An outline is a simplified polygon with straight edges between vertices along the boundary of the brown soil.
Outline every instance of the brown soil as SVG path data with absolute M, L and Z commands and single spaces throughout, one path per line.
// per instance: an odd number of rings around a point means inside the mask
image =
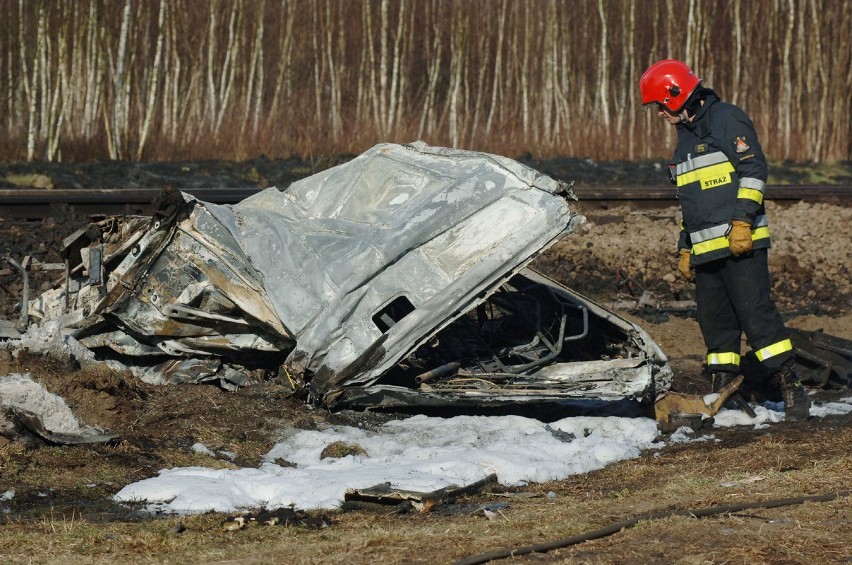
M 377 425 L 394 415 L 325 412 L 307 407 L 274 381 L 227 393 L 209 385 L 152 387 L 129 375 L 22 353 L 16 357 L 0 350 L 0 375 L 24 371 L 62 397 L 86 423 L 107 428 L 123 437 L 117 444 L 85 447 L 29 446 L 0 438 L 0 494 L 14 488 L 15 498 L 1 503 L 0 553 L 5 561 L 261 562 L 285 560 L 296 563 L 444 563 L 480 552 L 557 540 L 647 512 L 831 492 L 847 489 L 852 465 L 852 416 L 820 418 L 801 424 L 782 423 L 763 429 L 739 428 L 713 431 L 718 440 L 671 446 L 581 477 L 525 488 L 537 498 L 499 498 L 500 488 L 431 513 L 333 513 L 334 524 L 325 530 L 264 528 L 222 532 L 220 515 L 156 519 L 109 502 L 109 497 L 125 485 L 174 466 L 256 466 L 277 439 L 278 430 L 286 423 L 309 429 L 324 422 Z M 680 517 L 646 522 L 616 535 L 525 559 L 533 562 L 642 563 L 670 560 L 685 563 L 724 562 L 784 563 L 845 562 L 852 560 L 852 498 L 744 512 L 702 519 Z M 649 292 L 660 301 L 690 299 L 691 287 L 674 276 L 677 210 L 601 209 L 577 203 L 589 221 L 538 259 L 535 266 L 580 292 L 607 303 Z M 852 208 L 825 205 L 768 206 L 774 245 L 770 255 L 774 297 L 790 326 L 852 338 L 849 273 Z M 701 373 L 703 342 L 689 310 L 676 313 L 647 310 L 623 313 L 646 327 L 672 360 L 677 391 L 706 392 Z M 3 244 L 47 262 L 59 261 L 59 241 L 86 219 L 49 218 L 37 223 L 0 222 Z M 16 276 L 0 276 L 0 316 L 14 318 Z M 469 512 L 480 503 L 510 501 L 510 507 L 494 521 Z M 234 461 L 214 459 L 190 449 L 195 442 L 238 454 Z M 49 273 L 36 276 L 36 289 L 51 286 Z M 837 392 L 818 391 L 817 397 L 830 398 Z

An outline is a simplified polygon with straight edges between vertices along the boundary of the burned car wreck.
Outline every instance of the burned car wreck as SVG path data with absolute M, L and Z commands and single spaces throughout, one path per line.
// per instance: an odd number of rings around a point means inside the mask
M 286 189 L 268 188 L 232 206 L 203 202 L 177 190 L 164 190 L 156 200 L 154 217 L 116 216 L 98 218 L 64 240 L 65 276 L 61 284 L 30 301 L 25 314 L 31 327 L 52 324 L 107 362 L 122 364 L 149 383 L 215 382 L 229 389 L 263 378 L 280 378 L 313 402 L 332 408 L 503 407 L 586 399 L 602 401 L 651 401 L 670 386 L 672 373 L 664 354 L 643 329 L 527 267 L 532 259 L 584 220 L 569 208 L 571 188 L 513 160 L 489 154 L 413 144 L 380 144 L 346 163 L 294 183 Z

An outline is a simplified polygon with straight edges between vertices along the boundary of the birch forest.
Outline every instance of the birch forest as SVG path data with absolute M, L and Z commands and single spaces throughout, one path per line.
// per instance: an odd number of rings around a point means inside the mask
M 674 141 L 672 129 L 641 107 L 637 83 L 645 68 L 659 58 L 684 59 L 722 99 L 740 105 L 752 116 L 769 158 L 799 161 L 849 161 L 852 117 L 852 1 L 839 0 L 0 0 L 0 159 L 5 161 L 170 160 L 356 154 L 377 143 L 422 140 L 433 144 L 515 155 L 588 157 L 597 160 L 668 157 Z

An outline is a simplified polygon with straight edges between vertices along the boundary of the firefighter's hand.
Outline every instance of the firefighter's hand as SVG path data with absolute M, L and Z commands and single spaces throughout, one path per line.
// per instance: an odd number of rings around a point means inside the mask
M 753 245 L 752 240 L 751 227 L 749 223 L 739 220 L 733 220 L 730 232 L 728 233 L 729 247 L 731 252 L 734 256 L 738 256 L 751 253 Z
M 691 269 L 690 264 L 690 257 L 691 255 L 690 250 L 681 248 L 679 251 L 678 270 L 683 277 L 688 281 L 692 281 L 694 279 L 694 275 Z

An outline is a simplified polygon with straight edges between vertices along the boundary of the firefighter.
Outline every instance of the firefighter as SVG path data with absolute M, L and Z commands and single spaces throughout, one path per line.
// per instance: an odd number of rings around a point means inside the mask
M 656 110 L 659 117 L 677 129 L 677 144 L 669 171 L 670 180 L 675 184 L 682 214 L 681 230 L 678 245 L 678 272 L 696 284 L 697 317 L 708 352 L 707 369 L 713 391 L 717 392 L 739 373 L 741 337 L 744 332 L 756 358 L 779 382 L 787 420 L 806 420 L 809 412 L 809 398 L 794 370 L 793 347 L 783 322 L 771 298 L 767 256 L 770 238 L 764 203 L 767 163 L 751 120 L 739 107 L 720 100 L 685 63 L 677 60 L 662 60 L 651 65 L 642 75 L 639 85 L 643 106 Z

